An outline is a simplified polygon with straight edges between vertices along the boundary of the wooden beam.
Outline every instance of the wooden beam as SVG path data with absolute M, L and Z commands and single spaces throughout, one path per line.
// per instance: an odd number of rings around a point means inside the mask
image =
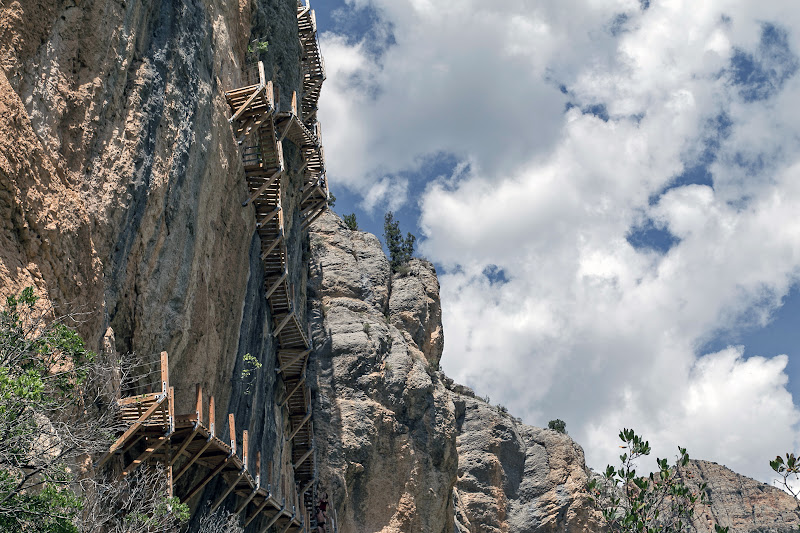
M 271 494 L 268 493 L 265 497 L 263 502 L 256 508 L 252 515 L 246 518 L 243 526 L 246 528 L 252 521 L 256 519 L 267 506 L 271 500 Z
M 232 456 L 230 454 L 199 483 L 189 492 L 184 501 L 188 501 L 194 496 L 198 493 L 215 477 L 225 468 L 228 462 Z
M 284 406 L 295 392 L 304 384 L 306 377 L 305 371 L 301 377 L 301 378 L 292 390 L 286 397 L 278 406 L 280 408 Z
M 181 478 L 188 470 L 202 455 L 210 446 L 213 440 L 213 434 L 209 434 L 204 445 L 193 455 L 192 455 L 182 467 L 180 471 L 174 476 L 174 482 Z
M 290 527 L 294 525 L 293 522 L 295 518 L 296 514 L 294 513 L 293 513 L 289 521 L 286 525 L 281 531 L 280 533 L 287 533 Z
M 153 444 L 152 444 L 126 467 L 122 471 L 120 478 L 124 478 L 134 470 L 144 461 L 169 440 L 169 435 L 163 435 L 165 436 L 158 437 Z
M 305 494 L 313 484 L 316 480 L 316 479 L 317 478 L 313 477 L 312 478 L 303 488 L 300 492 L 301 496 Z
M 280 243 L 284 237 L 282 230 L 280 234 L 276 239 L 274 239 L 270 245 L 261 255 L 262 260 L 266 259 L 269 255 Z
M 235 509 L 234 514 L 238 516 L 240 514 L 246 509 L 248 505 L 256 495 L 258 490 L 257 488 L 253 488 L 249 496 Z
M 193 442 L 194 438 L 200 430 L 200 426 L 199 422 L 196 422 L 193 430 L 170 460 L 168 465 L 171 467 L 185 451 L 192 442 Z
M 278 288 L 282 282 L 286 280 L 288 276 L 288 270 L 284 268 L 284 272 L 277 281 L 276 280 L 266 293 L 266 299 L 269 299 L 272 295 Z
M 258 228 L 264 225 L 277 215 L 282 209 L 281 205 L 279 204 L 259 221 L 257 224 Z
M 306 229 L 318 218 L 327 210 L 327 204 L 321 208 L 318 212 L 311 217 L 303 221 L 302 228 Z
M 294 316 L 295 312 L 293 309 L 292 311 L 288 313 L 276 328 L 273 333 L 273 334 L 276 338 L 282 330 L 293 316 Z
M 215 510 L 219 507 L 233 490 L 234 490 L 241 479 L 245 475 L 245 471 L 243 468 L 233 483 L 229 485 L 228 489 L 219 497 L 217 499 L 212 506 L 209 514 L 213 514 Z
M 290 441 L 294 438 L 299 431 L 308 421 L 312 416 L 313 412 L 309 411 L 305 416 L 303 419 L 293 431 L 290 435 L 288 439 Z
M 314 451 L 314 450 L 313 446 L 309 448 L 309 449 L 298 461 L 294 463 L 293 467 L 295 470 L 304 462 L 305 462 Z M 302 491 L 301 494 L 304 492 L 306 491 Z
M 280 168 L 269 178 L 255 191 L 249 197 L 242 205 L 246 206 L 254 200 L 259 196 L 269 187 L 274 183 L 283 172 L 283 168 Z
M 198 426 L 202 424 L 202 386 L 198 383 L 196 386 L 196 407 L 195 412 L 197 424 Z
M 248 444 L 249 444 L 248 437 L 248 430 L 244 430 L 243 435 L 242 454 L 243 458 L 242 460 L 244 469 L 247 470 L 248 466 L 248 449 L 249 451 Z
M 282 515 L 283 517 L 285 507 L 283 507 L 272 518 L 261 531 L 260 533 L 267 533 L 267 532 L 277 521 Z
M 289 361 L 280 366 L 276 371 L 276 373 L 281 373 L 285 371 L 288 367 L 294 364 L 302 358 L 310 354 L 312 350 L 309 349 L 301 352 L 294 357 Z

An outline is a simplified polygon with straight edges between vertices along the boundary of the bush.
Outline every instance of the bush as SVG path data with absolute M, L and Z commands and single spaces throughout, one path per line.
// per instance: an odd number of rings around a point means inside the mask
M 567 433 L 566 429 L 566 425 L 564 421 L 560 419 L 556 419 L 548 422 L 548 428 L 556 431 L 563 434 Z
M 658 471 L 644 476 L 637 476 L 635 465 L 637 460 L 650 454 L 651 450 L 649 442 L 644 440 L 631 429 L 623 429 L 618 435 L 623 444 L 620 448 L 628 450 L 620 456 L 621 465 L 617 468 L 608 465 L 605 472 L 589 482 L 588 489 L 595 506 L 601 513 L 604 524 L 610 533 L 666 533 L 695 532 L 692 522 L 696 508 L 708 505 L 705 483 L 687 484 L 684 480 L 689 459 L 686 449 L 679 447 L 679 455 L 674 465 L 668 465 L 667 459 L 657 459 Z M 727 533 L 728 529 L 715 525 L 716 533 Z
M 393 272 L 398 272 L 401 266 L 407 263 L 413 255 L 415 241 L 416 237 L 409 232 L 404 239 L 402 236 L 399 227 L 399 223 L 394 218 L 393 212 L 386 212 L 384 226 L 384 237 L 386 245 L 389 251 L 391 268 Z
M 352 231 L 358 231 L 359 229 L 355 213 L 352 213 L 348 215 L 344 215 L 343 220 L 347 227 Z

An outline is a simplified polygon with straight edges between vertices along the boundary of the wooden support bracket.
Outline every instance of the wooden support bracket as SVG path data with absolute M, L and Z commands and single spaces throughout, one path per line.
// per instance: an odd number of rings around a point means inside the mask
M 314 451 L 314 447 L 311 447 L 298 461 L 294 463 L 293 467 L 295 470 L 304 462 L 309 458 Z M 305 492 L 306 491 L 301 491 L 301 494 Z
M 296 435 L 303 426 L 309 421 L 313 414 L 310 410 L 305 416 L 303 419 L 293 431 L 290 435 L 287 440 L 291 441 Z
M 281 373 L 304 357 L 310 354 L 312 350 L 309 349 L 301 352 L 291 359 L 279 367 L 276 371 L 276 373 Z
M 290 311 L 279 324 L 276 328 L 273 333 L 273 334 L 276 338 L 282 330 L 288 323 L 290 319 L 294 316 L 295 312 L 294 310 Z
M 199 483 L 191 490 L 185 498 L 184 501 L 188 501 L 199 492 L 224 469 L 232 456 L 229 455 L 223 459 L 221 463 L 215 468 Z
M 279 178 L 283 171 L 282 164 L 281 168 L 274 173 L 255 191 L 251 194 L 249 198 L 243 203 L 243 207 L 247 205 L 257 198 L 269 187 Z
M 306 378 L 305 371 L 301 377 L 301 378 L 295 386 L 282 402 L 278 406 L 279 408 L 283 407 L 297 390 L 304 384 Z M 290 438 L 286 440 L 291 440 Z
M 282 282 L 286 280 L 288 276 L 288 270 L 285 268 L 283 273 L 277 281 L 275 281 L 266 293 L 266 299 L 269 299 L 272 295 L 278 288 Z
M 233 483 L 231 483 L 224 493 L 218 497 L 210 509 L 210 514 L 214 513 L 219 506 L 221 505 L 231 492 L 233 492 L 237 485 L 241 479 L 245 475 L 245 471 L 243 468 L 238 475 Z
M 95 468 L 99 468 L 108 461 L 108 460 L 125 442 L 129 438 L 134 435 L 147 419 L 160 408 L 163 403 L 168 400 L 168 396 L 166 393 L 161 399 L 157 401 L 134 422 L 117 440 L 109 449 L 98 461 L 95 466 Z
M 260 533 L 267 533 L 267 532 L 278 520 L 282 515 L 283 517 L 285 507 L 283 507 L 272 518 L 261 531 Z
M 238 516 L 240 514 L 246 509 L 248 505 L 256 495 L 258 490 L 257 488 L 253 488 L 251 492 L 247 498 L 235 509 L 234 514 Z

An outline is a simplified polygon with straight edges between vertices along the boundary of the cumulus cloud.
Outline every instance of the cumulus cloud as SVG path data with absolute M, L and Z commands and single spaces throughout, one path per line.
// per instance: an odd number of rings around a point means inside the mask
M 799 412 L 787 390 L 786 357 L 772 353 L 746 359 L 740 346 L 709 354 L 699 350 L 717 331 L 766 322 L 800 275 L 800 119 L 798 67 L 800 8 L 783 1 L 642 2 L 631 0 L 491 3 L 465 0 L 446 7 L 423 0 L 353 0 L 351 8 L 374 9 L 385 39 L 379 47 L 332 34 L 322 35 L 329 76 L 321 101 L 330 178 L 362 194 L 367 208 L 417 202 L 421 211 L 422 253 L 445 268 L 441 278 L 446 344 L 443 366 L 448 373 L 538 425 L 562 417 L 596 469 L 615 459 L 617 429 L 632 426 L 649 438 L 659 456 L 673 455 L 676 445 L 765 481 L 769 475 L 768 459 L 797 445 Z M 426 176 L 426 159 L 445 152 L 461 162 L 450 176 Z M 418 198 L 409 198 L 409 174 L 431 179 Z

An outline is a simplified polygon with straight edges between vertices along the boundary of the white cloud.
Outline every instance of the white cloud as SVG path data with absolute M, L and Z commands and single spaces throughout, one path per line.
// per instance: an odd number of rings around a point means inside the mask
M 745 99 L 730 62 L 735 57 L 765 58 L 760 42 L 764 24 L 774 23 L 780 31 L 800 27 L 800 8 L 781 1 L 656 1 L 644 12 L 636 0 L 489 3 L 465 0 L 447 8 L 427 1 L 360 0 L 355 5 L 375 7 L 396 41 L 377 55 L 365 42 L 353 44 L 330 33 L 322 37 L 329 72 L 321 109 L 330 179 L 360 192 L 368 209 L 388 204 L 396 210 L 409 192 L 407 172 L 425 174 L 425 157 L 448 152 L 462 162 L 453 176 L 432 180 L 419 199 L 424 255 L 449 269 L 441 278 L 446 340 L 444 370 L 536 424 L 562 417 L 595 468 L 615 460 L 617 429 L 633 426 L 651 440 L 658 455 L 673 455 L 676 444 L 686 445 L 692 455 L 721 462 L 751 476 L 768 479 L 768 459 L 797 445 L 799 413 L 787 391 L 786 357 L 775 353 L 744 359 L 740 347 L 706 355 L 697 351 L 718 330 L 765 321 L 800 275 L 800 78 L 773 81 L 769 99 Z M 625 236 L 648 221 L 679 240 L 666 254 L 632 247 Z M 705 162 L 714 185 L 687 184 L 664 191 L 683 170 Z M 483 273 L 489 267 L 502 270 L 507 282 L 489 280 Z M 793 53 L 800 53 L 800 33 L 785 34 Z M 584 111 L 603 105 L 609 121 Z

